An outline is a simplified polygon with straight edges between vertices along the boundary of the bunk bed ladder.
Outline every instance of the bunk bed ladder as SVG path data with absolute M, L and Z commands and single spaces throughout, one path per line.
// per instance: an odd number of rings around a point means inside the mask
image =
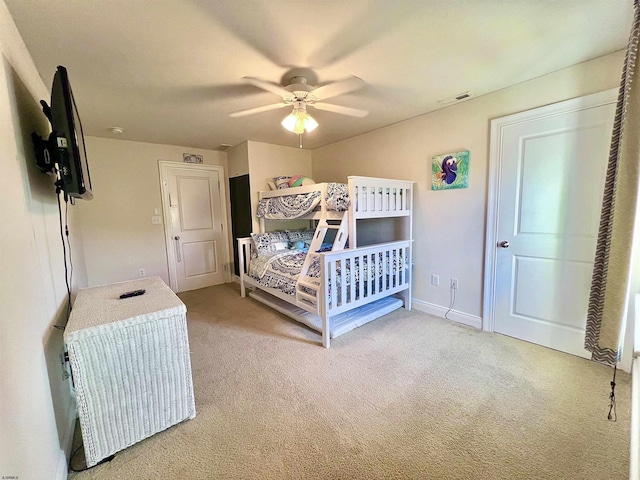
M 318 252 L 322 246 L 329 230 L 336 230 L 336 234 L 332 246 L 331 251 L 344 250 L 348 237 L 348 227 L 349 221 L 348 219 L 349 211 L 344 211 L 339 224 L 333 223 L 329 223 L 328 213 L 324 211 L 319 221 L 307 255 L 298 279 L 296 286 L 296 299 L 299 306 L 304 309 L 312 313 L 319 314 L 318 297 L 318 290 L 322 279 L 310 277 L 308 271 L 314 259 L 320 256 Z M 302 289 L 306 286 L 306 290 Z

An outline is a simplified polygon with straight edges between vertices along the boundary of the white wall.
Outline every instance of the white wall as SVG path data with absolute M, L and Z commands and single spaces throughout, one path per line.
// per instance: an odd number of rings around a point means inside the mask
M 449 278 L 459 278 L 459 288 L 454 309 L 480 321 L 482 311 L 484 252 L 490 119 L 619 86 L 624 56 L 623 52 L 618 52 L 434 112 L 312 151 L 313 176 L 316 181 L 345 181 L 348 174 L 416 180 L 417 184 L 414 196 L 414 298 L 426 303 L 423 307 L 449 307 L 449 287 Z M 469 188 L 460 190 L 430 191 L 432 156 L 466 149 L 470 150 L 470 171 Z M 432 286 L 429 281 L 431 273 L 440 275 L 440 287 Z
M 258 201 L 258 192 L 269 190 L 267 182 L 278 176 L 299 174 L 312 177 L 312 162 L 311 151 L 298 148 L 275 145 L 252 141 L 247 141 L 248 153 L 249 175 L 251 198 L 251 207 L 254 233 L 259 231 L 259 223 L 256 216 Z
M 248 142 L 243 142 L 242 144 L 235 146 L 227 151 L 227 155 L 229 178 L 232 178 L 244 175 L 249 174 Z
M 0 268 L 1 274 L 0 307 L 0 475 L 24 479 L 65 478 L 67 473 L 65 449 L 69 449 L 75 414 L 68 381 L 62 379 L 62 369 L 59 358 L 63 350 L 61 332 L 51 326 L 65 322 L 66 291 L 56 195 L 52 177 L 41 174 L 36 168 L 30 137 L 32 130 L 47 136 L 50 129 L 38 102 L 50 98 L 49 89 L 41 80 L 3 1 L 0 1 L 0 113 L 2 177 L 0 224 Z M 74 266 L 73 290 L 87 285 L 82 241 L 76 206 L 70 206 L 68 219 Z
M 81 205 L 81 209 L 88 278 L 89 285 L 98 285 L 134 279 L 139 277 L 139 269 L 144 267 L 146 276 L 159 276 L 169 285 L 169 278 L 164 228 L 163 224 L 152 224 L 151 217 L 157 212 L 162 216 L 162 206 L 158 160 L 183 162 L 183 153 L 202 154 L 204 163 L 225 166 L 224 183 L 228 183 L 226 171 L 226 153 L 178 146 L 163 145 L 94 137 L 86 137 L 86 145 L 94 195 L 94 199 Z M 225 202 L 229 219 L 228 197 Z

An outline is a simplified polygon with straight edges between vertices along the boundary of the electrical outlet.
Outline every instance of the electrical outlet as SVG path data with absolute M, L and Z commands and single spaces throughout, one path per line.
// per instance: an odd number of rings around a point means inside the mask
M 155 216 L 152 216 L 152 224 L 161 224 L 161 216 L 157 215 L 153 215 Z
M 139 271 L 139 275 L 140 277 L 144 277 L 146 273 L 145 274 L 145 270 L 144 268 L 140 268 Z
M 452 278 L 450 284 L 450 288 L 458 290 L 458 279 Z
M 431 284 L 435 286 L 439 286 L 439 275 L 433 274 L 431 276 Z

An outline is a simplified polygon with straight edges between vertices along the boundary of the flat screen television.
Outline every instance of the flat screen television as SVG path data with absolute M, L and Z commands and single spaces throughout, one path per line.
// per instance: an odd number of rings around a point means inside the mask
M 46 142 L 34 133 L 32 136 L 36 153 L 36 161 L 41 170 L 52 174 L 56 169 L 59 176 L 56 186 L 65 193 L 65 197 L 78 198 L 88 200 L 93 199 L 91 180 L 84 141 L 82 126 L 68 76 L 66 68 L 58 65 L 53 81 L 50 107 L 45 101 L 41 101 L 44 113 L 51 122 L 52 132 Z

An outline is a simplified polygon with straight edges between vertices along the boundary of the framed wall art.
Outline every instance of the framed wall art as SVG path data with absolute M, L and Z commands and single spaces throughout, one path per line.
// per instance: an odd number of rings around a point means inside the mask
M 184 153 L 183 155 L 183 159 L 184 163 L 202 164 L 203 162 L 203 156 L 201 155 L 192 154 Z
M 432 157 L 432 190 L 460 189 L 468 187 L 469 162 L 469 150 L 439 155 Z

